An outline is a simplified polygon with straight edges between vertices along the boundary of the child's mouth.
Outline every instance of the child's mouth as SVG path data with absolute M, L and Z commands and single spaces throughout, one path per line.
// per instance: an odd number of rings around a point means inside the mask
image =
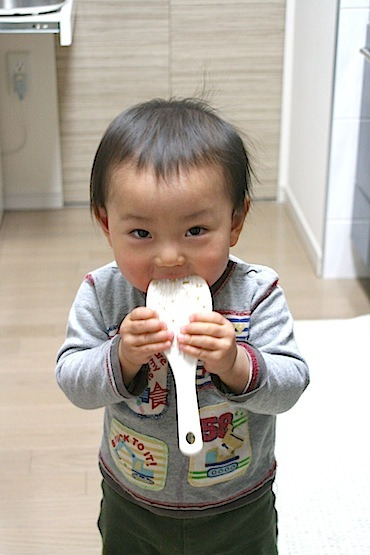
M 190 274 L 187 272 L 188 273 L 180 272 L 164 272 L 163 274 L 157 275 L 152 279 L 159 280 L 163 280 L 165 279 L 170 280 L 181 279 L 186 277 Z

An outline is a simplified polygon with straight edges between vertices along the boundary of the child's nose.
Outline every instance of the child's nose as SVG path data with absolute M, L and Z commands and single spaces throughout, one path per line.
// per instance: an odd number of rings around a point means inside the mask
M 173 267 L 183 265 L 185 261 L 185 257 L 180 252 L 176 245 L 172 244 L 167 244 L 169 245 L 162 246 L 159 251 L 155 259 L 155 262 L 158 267 Z

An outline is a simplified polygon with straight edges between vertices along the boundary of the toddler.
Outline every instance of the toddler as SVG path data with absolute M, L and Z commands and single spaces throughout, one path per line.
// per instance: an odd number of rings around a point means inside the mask
M 56 374 L 59 385 L 74 404 L 87 410 L 105 406 L 104 428 L 99 456 L 103 494 L 99 524 L 105 554 L 271 555 L 277 553 L 277 519 L 272 488 L 276 467 L 274 452 L 276 415 L 293 407 L 308 384 L 308 370 L 293 338 L 293 322 L 275 272 L 264 266 L 247 263 L 228 253 L 237 242 L 250 206 L 251 166 L 240 134 L 205 103 L 195 99 L 152 100 L 130 108 L 116 117 L 105 132 L 96 154 L 91 174 L 91 208 L 111 246 L 115 261 L 88 274 L 78 292 L 69 316 L 66 339 L 58 354 Z M 183 278 L 190 275 L 202 276 L 211 289 L 214 312 L 193 314 L 176 339 L 154 311 L 145 306 L 148 284 L 154 280 Z M 164 353 L 175 339 L 183 352 L 198 358 L 196 382 L 203 442 L 201 453 L 188 457 L 179 452 L 176 419 L 176 392 L 172 373 Z

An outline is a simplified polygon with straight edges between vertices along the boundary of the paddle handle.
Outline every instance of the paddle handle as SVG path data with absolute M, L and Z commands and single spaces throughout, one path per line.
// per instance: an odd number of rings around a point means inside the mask
M 176 360 L 171 365 L 176 386 L 177 412 L 178 438 L 179 448 L 182 453 L 187 456 L 194 455 L 202 450 L 203 444 L 196 388 L 196 361 L 189 361 L 182 357 L 176 357 Z

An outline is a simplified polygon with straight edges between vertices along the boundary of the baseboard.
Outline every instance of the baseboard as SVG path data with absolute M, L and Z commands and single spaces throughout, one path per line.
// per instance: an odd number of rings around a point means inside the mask
M 32 193 L 19 195 L 6 193 L 4 196 L 4 210 L 37 210 L 58 209 L 63 208 L 64 203 L 63 198 L 63 194 L 59 192 L 49 192 L 47 193 Z
M 323 254 L 320 246 L 313 235 L 301 209 L 300 208 L 291 192 L 288 188 L 284 188 L 284 190 L 280 192 L 280 197 L 284 198 L 287 209 L 293 224 L 301 240 L 306 252 L 308 258 L 317 276 L 321 278 L 322 272 L 322 266 Z

